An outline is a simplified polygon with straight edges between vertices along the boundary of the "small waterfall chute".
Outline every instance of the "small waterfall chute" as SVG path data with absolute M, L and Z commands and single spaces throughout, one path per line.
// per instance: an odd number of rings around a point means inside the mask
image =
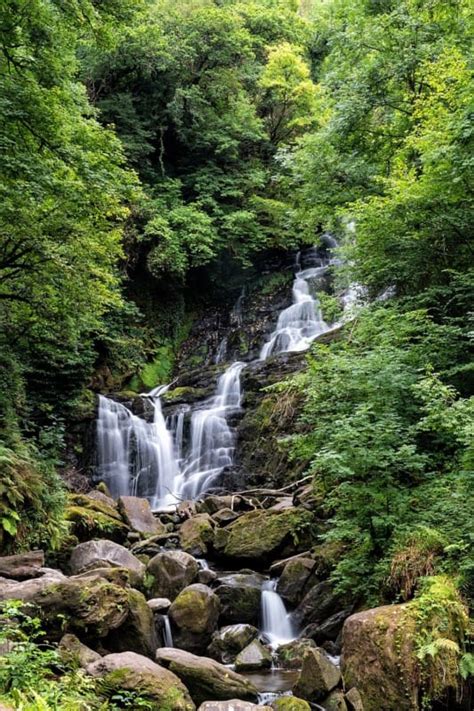
M 271 580 L 263 583 L 261 599 L 261 619 L 262 617 L 261 631 L 262 635 L 267 639 L 272 647 L 276 648 L 297 638 L 297 630 L 291 618 L 280 595 L 276 592 L 277 580 Z

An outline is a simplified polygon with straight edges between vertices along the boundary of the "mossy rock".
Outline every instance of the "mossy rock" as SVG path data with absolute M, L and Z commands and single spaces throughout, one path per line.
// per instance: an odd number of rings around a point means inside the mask
M 209 514 L 203 513 L 194 516 L 188 519 L 181 525 L 180 532 L 180 541 L 182 549 L 189 554 L 196 556 L 204 556 L 208 551 L 208 546 L 212 544 L 214 537 L 214 524 Z
M 136 590 L 132 589 L 127 589 L 128 602 L 127 600 L 129 613 L 120 628 L 112 632 L 104 641 L 104 647 L 117 652 L 121 652 L 132 651 L 148 657 L 153 658 L 158 644 L 154 621 L 153 613 L 147 603 L 146 599 L 143 594 Z
M 167 404 L 188 403 L 192 403 L 203 399 L 209 395 L 210 389 L 187 386 L 181 386 L 165 392 L 162 396 L 162 400 Z
M 70 526 L 71 534 L 75 536 L 81 543 L 92 538 L 103 538 L 112 540 L 116 542 L 122 542 L 126 539 L 129 529 L 123 522 L 115 517 L 110 516 L 97 510 L 75 505 L 68 505 L 65 510 L 65 519 L 70 522 Z
M 286 545 L 291 544 L 293 553 L 302 540 L 301 533 L 310 525 L 311 519 L 309 512 L 291 508 L 279 511 L 275 510 L 256 510 L 245 514 L 229 525 L 216 541 L 216 547 L 220 547 L 223 554 L 228 557 L 243 560 L 261 561 L 275 558 L 279 554 L 283 553 Z
M 279 698 L 272 702 L 271 708 L 275 711 L 311 711 L 311 708 L 308 702 L 302 699 L 292 696 L 285 696 Z

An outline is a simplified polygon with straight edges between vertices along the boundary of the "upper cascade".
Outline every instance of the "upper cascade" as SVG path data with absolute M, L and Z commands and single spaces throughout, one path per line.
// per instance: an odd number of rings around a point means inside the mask
M 154 409 L 153 422 L 148 422 L 135 415 L 123 405 L 100 395 L 97 428 L 98 462 L 98 476 L 103 479 L 114 496 L 132 494 L 148 498 L 154 508 L 167 508 L 184 499 L 193 499 L 211 488 L 216 482 L 218 475 L 233 464 L 235 445 L 234 430 L 229 424 L 229 417 L 241 408 L 242 391 L 240 377 L 245 364 L 236 360 L 218 378 L 215 395 L 193 406 L 183 405 L 169 419 L 163 416 L 161 398 L 169 386 L 160 386 L 143 395 L 151 401 Z M 281 312 L 275 329 L 261 349 L 259 360 L 264 360 L 271 355 L 286 352 L 306 350 L 317 336 L 334 328 L 323 320 L 318 299 L 310 291 L 323 288 L 329 267 L 338 261 L 331 256 L 331 251 L 338 245 L 330 235 L 323 235 L 323 248 L 313 248 L 297 253 L 295 267 L 296 272 L 292 290 L 292 304 Z M 245 294 L 244 289 L 232 310 L 231 318 L 240 324 L 242 320 L 242 304 Z M 227 341 L 224 336 L 215 359 L 219 363 L 225 359 Z

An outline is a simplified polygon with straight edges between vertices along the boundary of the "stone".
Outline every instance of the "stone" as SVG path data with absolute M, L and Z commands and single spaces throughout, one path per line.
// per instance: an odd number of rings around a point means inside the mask
M 340 611 L 344 606 L 340 596 L 334 592 L 332 584 L 329 581 L 325 580 L 317 584 L 308 591 L 294 613 L 294 618 L 302 628 L 312 623 L 319 624 L 335 613 Z
M 0 576 L 17 580 L 24 580 L 39 577 L 43 574 L 41 569 L 43 568 L 45 563 L 44 556 L 44 552 L 40 550 L 36 550 L 14 555 L 0 557 Z
M 216 495 L 207 495 L 202 500 L 197 502 L 196 506 L 198 513 L 206 513 L 212 515 L 219 511 L 224 509 L 233 510 L 240 501 L 240 497 L 235 497 L 231 495 L 222 496 Z
M 345 700 L 344 693 L 340 690 L 333 690 L 321 703 L 322 708 L 326 711 L 348 711 L 347 705 Z
M 205 556 L 214 539 L 214 524 L 209 514 L 203 513 L 194 516 L 184 521 L 180 528 L 180 544 L 183 550 L 195 556 Z
M 127 617 L 129 611 L 127 590 L 102 579 L 62 578 L 44 576 L 38 578 L 7 586 L 0 585 L 0 600 L 17 599 L 38 606 L 44 625 L 52 634 L 67 631 L 81 632 L 95 638 L 105 637 L 111 630 L 120 627 Z
M 348 707 L 350 711 L 364 711 L 364 707 L 361 696 L 358 690 L 354 686 L 346 693 L 345 697 Z
M 304 596 L 305 591 L 305 587 L 310 577 L 315 565 L 314 559 L 306 558 L 296 558 L 287 562 L 283 569 L 277 585 L 277 592 L 283 599 L 295 607 Z
M 352 608 L 347 609 L 336 612 L 321 623 L 319 624 L 310 624 L 303 630 L 302 634 L 306 637 L 314 639 L 317 645 L 321 645 L 327 641 L 335 641 L 342 629 L 344 621 L 351 615 Z
M 80 580 L 80 579 L 95 580 L 101 579 L 122 587 L 127 587 L 130 583 L 130 571 L 124 568 L 95 568 L 71 577 L 71 579 L 75 579 Z
M 217 577 L 217 573 L 207 568 L 200 570 L 198 574 L 197 582 L 207 585 L 210 585 Z
M 87 541 L 93 538 L 111 539 L 117 542 L 122 542 L 126 539 L 129 529 L 122 519 L 115 506 L 102 499 L 83 494 L 70 494 L 68 500 L 68 504 L 65 510 L 65 519 L 70 522 L 70 532 L 80 541 Z
M 234 699 L 227 701 L 207 701 L 202 704 L 199 707 L 198 711 L 271 711 L 271 707 L 267 706 L 263 706 L 240 700 Z
M 167 598 L 154 598 L 147 601 L 147 604 L 154 614 L 166 614 L 169 609 L 171 605 L 171 601 Z
M 224 508 L 215 512 L 212 516 L 212 520 L 219 526 L 225 526 L 236 520 L 240 514 L 237 512 L 229 508 Z
M 101 658 L 101 655 L 88 647 L 84 644 L 73 634 L 67 632 L 61 639 L 58 646 L 58 651 L 62 660 L 66 663 L 80 666 L 80 667 L 84 668 L 89 664 Z
M 145 694 L 150 704 L 149 711 L 195 711 L 195 706 L 187 689 L 176 675 L 147 658 L 132 652 L 124 652 L 122 653 L 106 655 L 99 660 L 88 665 L 86 669 L 88 674 L 95 678 L 102 678 L 107 687 L 116 690 L 134 691 L 141 694 Z
M 295 541 L 291 533 L 302 525 L 308 516 L 308 512 L 303 512 L 293 507 L 281 511 L 263 510 L 255 510 L 244 514 L 224 529 L 221 529 L 221 536 L 215 541 L 215 545 L 224 556 L 240 560 L 252 560 L 260 563 L 273 560 L 284 551 L 286 544 L 291 542 L 295 547 Z
M 117 504 L 112 497 L 97 489 L 95 489 L 87 493 L 87 498 L 101 502 L 107 505 L 112 508 L 117 510 Z
M 213 658 L 225 664 L 229 664 L 233 662 L 238 654 L 257 637 L 258 631 L 256 627 L 248 624 L 236 624 L 223 627 L 218 631 L 213 634 L 212 641 L 207 650 L 209 655 Z
M 118 500 L 118 509 L 124 520 L 131 529 L 141 534 L 145 537 L 166 533 L 166 528 L 161 522 L 154 517 L 149 503 L 147 499 L 133 496 L 121 496 Z
M 11 599 L 21 600 L 27 602 L 33 601 L 35 597 L 40 595 L 44 591 L 54 584 L 68 579 L 59 571 L 49 571 L 40 577 L 20 582 L 4 578 L 0 579 L 0 601 Z
M 323 650 L 317 648 L 315 649 L 307 649 L 303 656 L 303 661 L 301 671 L 293 690 L 295 695 L 309 701 L 318 701 L 327 696 L 339 683 L 341 679 L 341 672 L 329 659 Z
M 224 623 L 243 623 L 258 624 L 258 620 L 260 612 L 261 590 L 263 583 L 267 578 L 259 573 L 248 572 L 250 573 L 237 573 L 228 575 L 218 578 L 217 582 L 218 584 L 214 591 L 220 600 L 221 606 L 221 614 L 220 621 Z
M 282 668 L 287 669 L 301 669 L 303 661 L 303 656 L 307 649 L 313 649 L 317 647 L 314 641 L 310 639 L 298 639 L 279 646 L 277 652 L 278 665 Z
M 104 641 L 104 646 L 114 652 L 121 652 L 132 651 L 138 654 L 153 658 L 158 644 L 154 616 L 143 594 L 133 589 L 127 589 L 128 601 L 128 613 L 125 619 L 118 629 L 113 630 Z
M 78 574 L 96 568 L 110 567 L 111 568 L 124 568 L 129 571 L 131 584 L 135 586 L 141 586 L 143 582 L 145 571 L 145 565 L 128 550 L 122 546 L 110 540 L 91 540 L 80 544 L 73 549 L 69 563 L 69 567 L 72 574 Z
M 183 551 L 163 551 L 151 559 L 148 563 L 147 568 L 147 572 L 153 576 L 154 580 L 151 586 L 151 591 L 154 596 L 159 597 L 166 597 L 173 601 L 181 591 L 196 580 L 199 572 L 199 567 L 198 563 L 193 556 Z
M 216 629 L 220 606 L 219 599 L 215 593 L 208 587 L 199 583 L 195 583 L 181 591 L 169 609 L 169 616 L 176 629 L 174 633 L 176 645 L 188 651 L 195 652 L 205 651 L 211 639 L 212 634 Z
M 236 697 L 245 700 L 256 700 L 257 691 L 253 684 L 244 677 L 214 660 L 204 657 L 197 656 L 181 649 L 170 648 L 158 649 L 156 655 L 157 662 L 177 675 L 189 690 L 191 696 L 197 705 L 211 698 L 218 700 L 223 700 Z
M 237 672 L 252 671 L 271 668 L 272 662 L 272 654 L 259 640 L 255 639 L 250 644 L 245 647 L 237 656 L 235 660 L 235 668 Z
M 308 702 L 302 699 L 300 699 L 294 696 L 284 696 L 276 699 L 272 702 L 271 707 L 274 711 L 311 711 L 311 708 Z
M 382 708 L 386 711 L 409 711 L 417 707 L 418 689 L 417 683 L 418 663 L 413 646 L 414 622 L 411 616 L 407 614 L 408 604 L 384 606 L 363 611 L 352 615 L 345 621 L 343 630 L 341 666 L 346 688 L 356 687 L 361 698 L 365 711 L 378 711 Z

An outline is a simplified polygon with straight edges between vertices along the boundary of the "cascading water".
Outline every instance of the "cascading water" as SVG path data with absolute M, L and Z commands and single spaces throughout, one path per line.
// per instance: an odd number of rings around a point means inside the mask
M 172 633 L 170 620 L 168 615 L 163 615 L 163 624 L 162 633 L 164 645 L 166 647 L 174 647 L 174 643 Z
M 188 454 L 183 453 L 185 409 L 178 412 L 167 425 L 162 410 L 160 396 L 166 390 L 166 386 L 154 389 L 147 395 L 154 407 L 153 423 L 149 423 L 133 414 L 123 405 L 100 395 L 97 429 L 98 447 L 98 472 L 114 496 L 133 494 L 148 498 L 155 509 L 169 506 L 184 498 L 195 498 L 210 487 L 218 474 L 233 462 L 234 444 L 234 434 L 227 421 L 228 416 L 240 407 L 241 401 L 240 373 L 245 364 L 236 361 L 219 378 L 216 395 L 205 402 L 201 408 L 192 412 L 190 430 L 190 444 Z
M 280 313 L 276 327 L 269 339 L 263 346 L 260 353 L 260 360 L 264 360 L 273 354 L 285 352 L 296 352 L 306 350 L 314 339 L 331 328 L 322 318 L 319 301 L 310 292 L 310 282 L 321 281 L 327 272 L 331 264 L 331 259 L 317 256 L 317 250 L 314 251 L 317 266 L 301 270 L 301 253 L 298 253 L 295 266 L 297 270 L 292 289 L 292 304 Z M 331 249 L 335 247 L 336 243 L 330 236 L 326 234 L 326 246 Z
M 264 583 L 262 587 L 261 606 L 261 613 L 262 621 L 261 632 L 268 640 L 271 646 L 275 648 L 293 640 L 297 637 L 297 631 L 291 619 L 291 615 L 287 611 L 282 599 L 276 591 L 277 584 L 277 580 L 271 580 Z

